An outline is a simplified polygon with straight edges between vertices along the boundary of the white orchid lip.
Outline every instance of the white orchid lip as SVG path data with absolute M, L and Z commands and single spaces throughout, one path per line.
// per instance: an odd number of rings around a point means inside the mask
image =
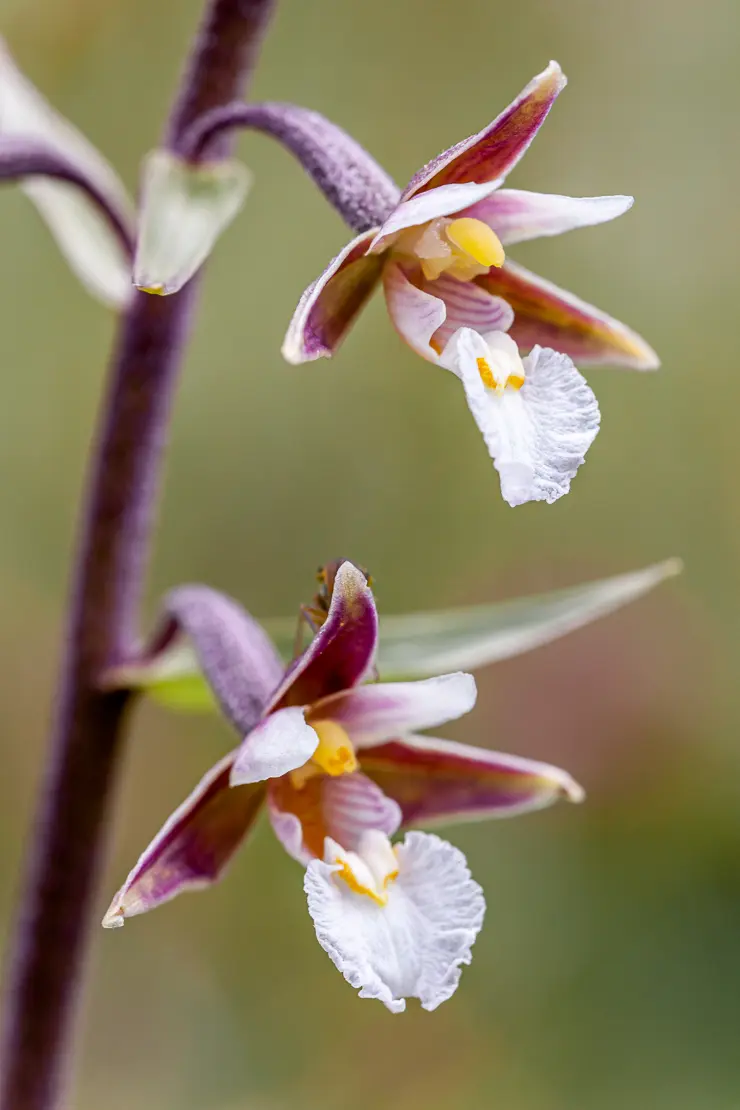
M 459 982 L 462 965 L 470 963 L 472 946 L 482 925 L 486 906 L 480 886 L 472 879 L 462 852 L 432 834 L 412 832 L 395 848 L 381 831 L 369 829 L 360 836 L 355 853 L 326 838 L 324 860 L 314 859 L 308 864 L 304 885 L 318 941 L 347 980 L 363 997 L 379 999 L 395 1014 L 405 1009 L 407 997 L 418 998 L 423 1008 L 433 1010 L 453 994 Z
M 468 404 L 500 477 L 503 498 L 512 506 L 540 500 L 551 503 L 567 493 L 574 477 L 599 429 L 600 415 L 595 395 L 567 355 L 535 346 L 527 359 L 521 360 L 514 339 L 503 333 L 483 333 L 464 327 L 453 333 L 439 360 L 462 380 Z

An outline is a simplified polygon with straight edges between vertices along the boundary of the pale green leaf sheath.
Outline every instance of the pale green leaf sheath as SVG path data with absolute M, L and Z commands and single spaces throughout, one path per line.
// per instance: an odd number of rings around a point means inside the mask
M 144 163 L 140 226 L 134 265 L 134 283 L 141 291 L 162 295 L 176 293 L 195 274 L 211 252 L 218 237 L 236 216 L 246 197 L 251 179 L 246 167 L 234 160 L 192 165 L 162 149 L 149 154 Z

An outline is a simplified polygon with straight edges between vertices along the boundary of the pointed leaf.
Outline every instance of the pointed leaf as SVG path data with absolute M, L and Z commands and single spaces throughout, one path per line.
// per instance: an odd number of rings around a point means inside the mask
M 678 575 L 683 567 L 677 558 L 636 571 L 546 594 L 493 604 L 381 618 L 378 670 L 384 680 L 429 677 L 453 669 L 475 669 L 532 650 L 588 624 L 643 596 L 665 579 Z M 139 689 L 161 704 L 182 711 L 203 712 L 214 709 L 215 701 L 200 671 L 194 651 L 189 645 L 180 643 L 147 662 L 117 669 L 110 677 L 110 685 Z M 284 659 L 291 656 L 296 622 L 287 618 L 265 622 Z
M 134 264 L 134 284 L 143 291 L 163 295 L 175 293 L 193 276 L 210 254 L 218 237 L 238 213 L 246 196 L 251 178 L 248 170 L 239 162 L 230 160 L 192 165 L 163 149 L 148 154 L 144 164 L 139 237 Z

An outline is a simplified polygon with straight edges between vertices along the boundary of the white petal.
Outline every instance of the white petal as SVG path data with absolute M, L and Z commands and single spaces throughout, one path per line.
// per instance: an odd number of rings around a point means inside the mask
M 166 150 L 157 150 L 149 154 L 144 162 L 139 236 L 134 264 L 134 284 L 140 289 L 165 295 L 177 292 L 197 271 L 210 254 L 218 237 L 238 213 L 246 196 L 251 179 L 247 168 L 233 159 L 210 164 L 190 165 Z
M 125 304 L 132 292 L 130 264 L 119 240 L 98 208 L 83 191 L 68 183 L 34 178 L 23 182 L 21 187 L 43 216 L 71 268 L 92 295 L 115 307 Z M 133 227 L 134 219 L 131 203 L 121 182 L 113 169 L 92 144 L 51 106 L 16 67 L 4 44 L 0 38 L 0 134 L 25 136 L 45 140 L 92 180 L 124 223 Z
M 475 205 L 468 214 L 489 224 L 505 246 L 544 236 L 553 236 L 578 228 L 600 224 L 617 218 L 632 207 L 633 197 L 623 195 L 573 198 L 566 196 L 535 193 L 526 191 L 502 189 Z
M 596 398 L 585 380 L 567 356 L 551 350 L 536 347 L 524 361 L 525 383 L 519 391 L 509 388 L 499 394 L 485 386 L 478 370 L 477 357 L 489 358 L 487 345 L 481 336 L 468 329 L 460 329 L 445 348 L 444 359 L 455 366 L 463 381 L 468 404 L 500 476 L 502 495 L 512 507 L 533 500 L 555 501 L 569 491 L 570 483 L 599 429 L 600 415 Z
M 277 711 L 266 718 L 245 738 L 235 761 L 231 777 L 231 786 L 256 782 L 278 777 L 301 766 L 310 759 L 318 744 L 318 735 L 305 721 L 303 707 L 292 707 Z
M 368 249 L 368 253 L 380 253 L 389 247 L 398 233 L 411 227 L 419 226 L 439 217 L 449 216 L 468 208 L 489 195 L 498 187 L 498 182 L 490 181 L 482 183 L 473 182 L 446 184 L 416 195 L 398 205 L 383 224 Z
M 399 869 L 398 878 L 389 884 L 387 905 L 381 907 L 365 895 L 354 893 L 337 874 L 338 867 L 315 859 L 307 868 L 304 886 L 319 942 L 350 984 L 359 990 L 360 997 L 378 998 L 394 1013 L 404 1010 L 406 997 L 417 997 L 425 1009 L 433 1010 L 455 992 L 461 973 L 461 965 L 471 963 L 471 948 L 483 923 L 485 904 L 480 886 L 472 880 L 464 855 L 450 844 L 432 835 L 412 831 L 396 849 Z
M 473 675 L 457 672 L 414 682 L 376 683 L 341 692 L 315 703 L 311 710 L 312 719 L 316 720 L 325 718 L 340 723 L 346 730 L 356 748 L 407 733 L 437 726 L 458 718 L 473 709 L 477 695 L 476 684 Z

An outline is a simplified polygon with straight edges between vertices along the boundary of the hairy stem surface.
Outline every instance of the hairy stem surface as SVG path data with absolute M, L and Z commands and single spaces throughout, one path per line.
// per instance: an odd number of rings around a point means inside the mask
M 92 905 L 104 849 L 129 695 L 97 689 L 99 673 L 136 651 L 138 610 L 147 562 L 172 395 L 194 305 L 194 282 L 176 295 L 162 299 L 137 292 L 121 322 L 88 479 L 50 744 L 4 998 L 2 1055 L 0 1059 L 0 1110 L 52 1110 L 62 1099 L 91 927 Z M 166 133 L 166 143 L 177 152 L 184 131 L 198 115 L 240 96 L 252 68 L 274 0 L 210 0 Z

